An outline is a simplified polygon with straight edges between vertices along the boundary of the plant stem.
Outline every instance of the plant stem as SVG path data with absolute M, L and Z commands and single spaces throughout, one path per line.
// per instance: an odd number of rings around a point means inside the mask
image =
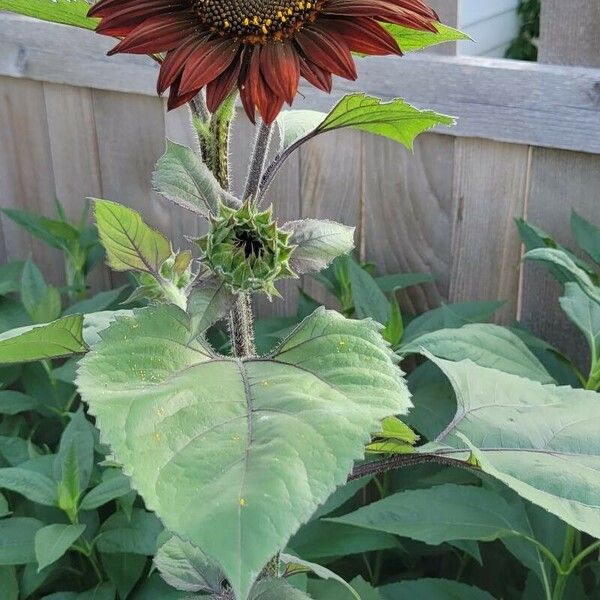
M 238 294 L 235 299 L 233 306 L 230 312 L 229 323 L 229 327 L 232 345 L 232 350 L 235 357 L 240 358 L 254 356 L 256 352 L 254 341 L 253 315 L 250 295 L 244 294 Z
M 562 600 L 567 583 L 572 570 L 570 567 L 573 561 L 573 552 L 577 531 L 574 527 L 568 525 L 566 531 L 564 547 L 560 567 L 562 568 L 558 574 L 553 594 L 553 600 Z
M 211 116 L 208 110 L 203 92 L 201 92 L 187 103 L 191 111 L 194 129 L 197 132 L 200 152 L 203 162 L 209 165 L 208 157 L 209 151 L 208 126 Z M 200 128 L 202 128 L 203 133 L 201 133 Z
M 462 461 L 433 454 L 416 454 L 406 454 L 393 456 L 389 458 L 360 465 L 355 467 L 348 479 L 349 481 L 361 478 L 365 476 L 372 475 L 382 474 L 392 470 L 414 465 L 435 463 L 441 465 L 457 467 L 470 470 L 478 470 L 474 466 Z
M 231 125 L 235 112 L 235 102 L 238 94 L 231 94 L 225 101 L 215 114 L 210 118 L 209 129 L 209 136 L 211 140 L 210 164 L 210 168 L 224 190 L 230 190 L 229 146 Z
M 261 181 L 262 176 L 265 169 L 267 155 L 270 144 L 272 132 L 272 126 L 261 122 L 258 128 L 254 149 L 251 160 L 247 177 L 243 199 L 245 201 L 250 200 L 255 201 Z

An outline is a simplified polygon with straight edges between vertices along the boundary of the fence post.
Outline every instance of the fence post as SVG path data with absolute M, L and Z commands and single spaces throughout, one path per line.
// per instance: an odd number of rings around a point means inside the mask
M 538 148 L 533 148 L 529 177 L 530 185 L 527 216 L 530 221 L 550 233 L 561 243 L 572 246 L 569 221 L 572 208 L 595 223 L 600 225 L 600 156 L 589 154 Z M 600 68 L 600 2 L 593 0 L 542 0 L 541 35 L 539 46 L 539 61 L 546 63 Z M 586 347 L 584 340 L 563 314 L 558 303 L 561 287 L 538 265 L 524 265 L 521 299 L 521 320 L 537 333 L 567 353 L 585 363 L 581 349 Z M 595 101 L 600 111 L 600 91 Z M 548 198 L 554 198 L 554 202 L 548 202 Z

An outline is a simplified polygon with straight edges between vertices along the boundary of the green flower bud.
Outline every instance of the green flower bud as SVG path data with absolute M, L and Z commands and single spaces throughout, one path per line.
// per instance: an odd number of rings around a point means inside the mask
M 283 278 L 298 278 L 288 263 L 295 247 L 290 244 L 291 232 L 281 230 L 272 217 L 272 207 L 260 213 L 248 202 L 239 209 L 230 208 L 221 204 L 219 215 L 211 218 L 211 229 L 208 235 L 196 241 L 204 254 L 204 263 L 236 293 L 264 292 L 269 298 L 280 295 L 274 285 L 276 280 Z

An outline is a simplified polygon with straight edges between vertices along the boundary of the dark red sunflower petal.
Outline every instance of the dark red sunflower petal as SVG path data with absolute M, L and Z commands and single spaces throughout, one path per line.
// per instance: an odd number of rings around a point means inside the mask
M 401 25 L 418 30 L 423 30 L 435 32 L 437 31 L 434 25 L 434 18 L 396 5 L 395 0 L 329 0 L 322 10 L 323 14 L 373 18 L 378 20 Z
M 331 93 L 333 85 L 332 77 L 331 73 L 322 69 L 315 64 L 308 61 L 303 55 L 299 55 L 301 76 L 305 78 L 310 84 L 328 93 Z
M 394 54 L 401 55 L 402 53 L 396 41 L 377 21 L 364 17 L 348 18 L 350 17 L 341 17 L 339 18 L 325 18 L 320 20 L 320 23 L 330 31 L 340 36 L 349 47 L 351 51 L 363 53 L 369 55 L 387 55 Z
M 206 85 L 206 96 L 207 106 L 210 112 L 215 112 L 232 92 L 235 88 L 239 78 L 242 62 L 242 52 L 240 52 L 240 56 L 236 58 L 232 64 L 227 69 L 211 82 Z
M 283 43 L 279 42 L 271 42 L 262 47 L 260 54 L 261 72 L 266 82 L 276 95 L 285 99 L 288 104 L 292 104 L 298 89 L 300 74 L 300 67 L 298 55 L 291 41 L 287 41 Z
M 264 122 L 270 124 L 276 119 L 282 108 L 285 101 L 283 97 L 278 96 L 270 87 L 265 80 L 261 73 L 261 52 L 263 47 L 258 46 L 253 48 L 251 57 L 249 58 L 242 87 L 241 85 L 240 96 L 246 113 L 251 121 L 255 123 L 255 117 L 257 108 Z
M 134 29 L 114 48 L 108 54 L 112 55 L 120 52 L 138 54 L 151 54 L 170 51 L 176 48 L 190 36 L 197 28 L 197 23 L 190 19 L 187 13 L 179 13 L 174 15 L 162 15 L 150 18 Z
M 201 44 L 204 38 L 193 35 L 182 45 L 168 52 L 161 66 L 157 83 L 157 90 L 160 96 L 181 74 L 186 65 L 189 58 L 198 48 Z
M 181 91 L 185 93 L 193 89 L 198 89 L 203 87 L 222 73 L 230 66 L 235 59 L 239 49 L 240 44 L 236 39 L 220 37 L 215 39 L 204 39 L 195 51 L 187 60 L 183 73 L 181 83 Z
M 96 29 L 96 32 L 104 35 L 115 36 L 124 36 L 135 28 L 149 18 L 164 14 L 164 15 L 173 14 L 186 10 L 190 7 L 186 5 L 183 0 L 168 0 L 168 2 L 162 1 L 143 0 L 138 2 L 128 2 L 106 14 Z
M 144 11 L 159 9 L 163 10 L 167 10 L 174 4 L 185 6 L 185 0 L 102 0 L 92 6 L 88 12 L 88 16 L 93 17 L 110 17 L 115 13 L 128 10 L 132 8 L 139 8 Z
M 173 110 L 182 106 L 187 103 L 191 100 L 198 94 L 200 90 L 194 90 L 184 94 L 180 93 L 180 77 L 172 83 L 170 90 L 169 98 L 167 103 L 167 107 L 169 111 Z
M 350 50 L 345 42 L 335 39 L 318 21 L 304 27 L 296 36 L 296 42 L 301 49 L 306 59 L 333 74 L 352 80 L 357 78 L 356 68 Z

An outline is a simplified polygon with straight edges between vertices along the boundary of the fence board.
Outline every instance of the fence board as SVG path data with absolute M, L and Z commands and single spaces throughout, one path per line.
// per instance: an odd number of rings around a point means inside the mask
M 497 315 L 497 322 L 508 323 L 514 321 L 517 312 L 521 250 L 514 218 L 524 217 L 527 189 L 529 148 L 484 140 L 458 140 L 456 148 L 455 187 L 456 210 L 452 244 L 452 262 L 450 298 L 454 302 L 472 300 L 506 300 L 507 304 Z
M 0 171 L 0 205 L 34 212 L 52 217 L 55 187 L 46 113 L 43 84 L 35 81 L 16 81 L 10 78 L 0 77 L 0 130 L 1 134 Z M 6 217 L 2 215 L 1 220 L 6 251 L 5 260 L 24 260 L 31 256 L 41 268 L 49 281 L 56 285 L 64 284 L 64 275 L 61 256 L 57 250 L 51 249 L 34 239 Z
M 356 246 L 360 254 L 363 247 L 363 229 L 362 225 L 363 207 L 363 137 L 359 132 L 341 131 L 335 135 L 324 135 L 316 138 L 304 146 L 300 155 L 301 218 L 331 219 L 357 227 Z M 307 292 L 322 301 L 331 304 L 332 300 L 324 291 L 322 287 L 309 278 L 305 278 L 305 288 Z
M 528 205 L 528 217 L 530 221 L 546 230 L 564 244 L 570 243 L 570 212 L 572 208 L 596 222 L 600 222 L 600 156 L 535 148 L 532 153 L 531 190 Z M 577 0 L 567 3 L 557 0 L 544 0 L 542 7 L 542 30 L 540 44 L 540 60 L 544 62 L 600 67 L 600 3 L 590 0 Z M 522 300 L 522 319 L 538 334 L 554 343 L 567 354 L 585 360 L 582 350 L 585 346 L 575 328 L 568 321 L 557 302 L 560 289 L 539 266 L 527 265 L 524 270 Z M 593 115 L 600 115 L 600 84 L 596 83 L 590 91 L 590 98 L 593 104 Z
M 151 176 L 157 159 L 164 153 L 165 143 L 165 131 L 163 105 L 161 99 L 97 90 L 93 92 L 94 110 L 99 153 L 99 160 L 102 176 L 103 196 L 107 199 L 117 201 L 143 213 L 145 219 L 172 239 L 179 233 L 173 230 L 170 207 L 159 199 L 151 190 Z M 123 282 L 123 277 L 114 277 L 113 273 L 113 278 Z
M 92 91 L 88 89 L 44 83 L 44 92 L 52 165 L 54 175 L 56 196 L 63 206 L 69 218 L 78 223 L 81 218 L 85 204 L 85 197 L 102 197 L 102 186 L 93 105 Z M 88 283 L 92 291 L 96 292 L 106 288 L 110 283 L 110 276 L 106 268 L 98 266 L 88 278 Z
M 377 263 L 381 273 L 416 272 L 431 273 L 437 277 L 437 283 L 408 289 L 400 295 L 402 307 L 409 314 L 414 314 L 439 306 L 440 301 L 449 299 L 453 197 L 454 139 L 434 134 L 426 134 L 416 141 L 414 155 L 394 142 L 365 135 L 365 228 L 366 256 Z

